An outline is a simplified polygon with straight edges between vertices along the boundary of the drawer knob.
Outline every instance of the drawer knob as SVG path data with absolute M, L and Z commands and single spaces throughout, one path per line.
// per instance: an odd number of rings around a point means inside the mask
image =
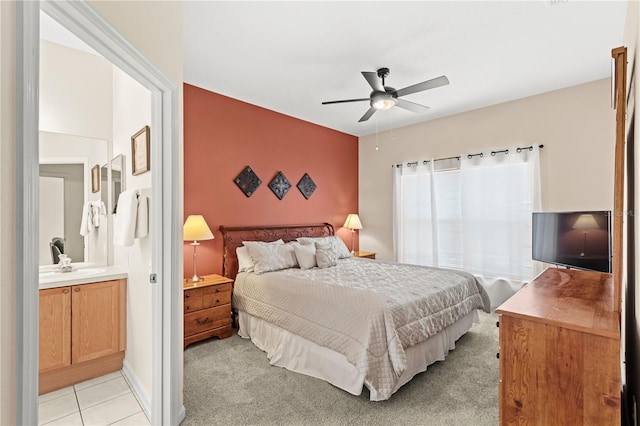
M 207 317 L 203 319 L 196 319 L 196 321 L 199 325 L 203 325 L 208 323 L 212 321 L 209 319 L 211 318 Z
M 185 307 L 185 310 L 189 310 L 190 308 L 189 304 L 188 306 L 187 304 Z
M 188 298 L 186 299 L 190 298 L 190 294 L 186 294 L 185 297 L 186 298 Z
M 220 303 L 220 300 L 218 299 L 216 299 L 216 303 Z
M 216 288 L 216 293 L 220 292 L 220 289 L 218 288 Z

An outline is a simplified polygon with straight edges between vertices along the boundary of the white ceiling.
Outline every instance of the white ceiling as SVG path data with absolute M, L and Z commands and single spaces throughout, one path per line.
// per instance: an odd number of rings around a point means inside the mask
M 608 77 L 611 73 L 610 49 L 622 45 L 627 1 L 538 1 L 416 1 L 408 2 L 392 1 L 256 2 L 188 1 L 184 2 L 184 78 L 186 83 L 356 136 L 366 135 Z M 449 77 L 450 85 L 406 96 L 404 99 L 432 107 L 427 113 L 417 114 L 398 108 L 378 112 L 366 123 L 357 122 L 369 106 L 367 102 L 321 105 L 322 101 L 368 97 L 371 90 L 360 71 L 374 71 L 382 66 L 392 70 L 385 83 L 397 89 L 443 75 Z M 41 37 L 76 49 L 97 53 L 45 14 L 41 14 Z
M 410 2 L 388 1 L 253 2 L 185 1 L 184 6 L 184 78 L 187 83 L 281 113 L 357 136 L 416 123 L 608 77 L 611 73 L 611 49 L 622 45 L 627 1 L 539 1 L 432 1 Z M 368 97 L 371 90 L 360 71 L 374 71 L 381 66 L 392 70 L 385 83 L 398 89 L 442 75 L 449 77 L 450 85 L 406 96 L 406 100 L 430 106 L 428 113 L 417 114 L 398 108 L 377 112 L 368 122 L 357 123 L 369 106 L 367 102 L 321 105 L 322 101 Z

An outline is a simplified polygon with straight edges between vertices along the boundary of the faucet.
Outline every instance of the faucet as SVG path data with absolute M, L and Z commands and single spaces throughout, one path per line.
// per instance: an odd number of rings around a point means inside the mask
M 60 272 L 72 272 L 73 268 L 71 264 L 72 259 L 67 255 L 65 254 L 61 254 L 60 253 L 59 258 L 58 268 Z

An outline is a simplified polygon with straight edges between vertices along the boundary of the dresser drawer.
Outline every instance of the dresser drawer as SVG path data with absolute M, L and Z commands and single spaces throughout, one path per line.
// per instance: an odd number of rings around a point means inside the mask
M 185 290 L 184 295 L 184 311 L 185 313 L 197 311 L 204 308 L 208 308 L 231 303 L 231 283 L 226 283 L 217 285 L 199 288 L 196 288 Z
M 231 324 L 231 316 L 230 305 L 227 304 L 222 306 L 199 310 L 200 311 L 188 313 L 184 315 L 184 336 L 188 336 L 206 331 L 212 329 L 229 325 Z

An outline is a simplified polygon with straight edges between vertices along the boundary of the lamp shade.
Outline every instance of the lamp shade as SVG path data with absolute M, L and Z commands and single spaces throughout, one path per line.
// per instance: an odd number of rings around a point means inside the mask
M 362 229 L 362 225 L 360 220 L 358 214 L 349 214 L 346 219 L 345 223 L 344 224 L 344 228 L 353 229 L 351 230 L 358 229 Z
M 573 225 L 573 229 L 592 229 L 601 228 L 597 222 L 592 214 L 581 214 Z
M 184 224 L 183 231 L 183 239 L 186 241 L 195 241 L 210 240 L 215 238 L 202 215 L 190 215 L 187 219 Z

